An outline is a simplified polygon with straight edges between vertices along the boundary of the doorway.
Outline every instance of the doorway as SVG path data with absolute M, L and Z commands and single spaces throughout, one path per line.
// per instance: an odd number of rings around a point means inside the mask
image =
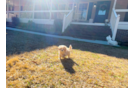
M 87 17 L 87 13 L 88 3 L 81 3 L 79 4 L 78 13 L 78 20 L 81 21 L 86 21 Z
M 109 12 L 111 1 L 98 1 L 96 7 L 97 7 L 96 10 L 94 22 L 97 23 L 105 23 L 105 20 L 108 19 Z

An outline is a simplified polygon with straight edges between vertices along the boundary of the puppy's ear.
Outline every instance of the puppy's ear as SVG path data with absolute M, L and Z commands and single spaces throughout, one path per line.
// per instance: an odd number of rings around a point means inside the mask
M 72 45 L 71 46 L 70 44 L 69 49 L 72 50 Z

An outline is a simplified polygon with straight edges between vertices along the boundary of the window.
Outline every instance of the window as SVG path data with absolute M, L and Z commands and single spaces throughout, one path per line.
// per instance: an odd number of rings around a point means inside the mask
M 23 11 L 23 6 L 20 6 L 20 10 Z
M 51 16 L 51 19 L 57 19 L 57 12 L 53 12 Z
M 59 4 L 59 10 L 65 10 L 65 8 L 66 4 Z
M 85 3 L 81 3 L 83 4 L 79 4 L 79 10 L 81 14 L 79 14 L 79 19 L 85 20 L 87 15 L 87 5 L 89 4 Z
M 39 0 L 35 2 L 35 8 L 36 12 L 38 10 L 49 10 L 50 8 L 50 2 L 47 0 Z
M 7 4 L 8 4 L 7 0 L 6 1 L 6 12 L 7 10 Z
M 14 1 L 13 4 L 14 11 L 19 11 L 19 0 L 12 0 Z
M 7 6 L 9 1 L 7 0 L 6 1 L 6 12 L 7 10 Z
M 71 10 L 73 5 L 74 4 L 69 4 L 68 10 Z
M 20 18 L 32 18 L 33 17 L 33 13 L 31 12 L 21 12 L 20 14 Z
M 63 19 L 64 18 L 64 14 L 66 14 L 67 16 L 68 12 L 53 12 L 51 18 L 52 19 Z
M 6 11 L 6 18 L 8 18 L 8 13 Z
M 8 11 L 14 11 L 13 8 L 13 0 L 9 0 L 7 4 L 8 4 Z
M 33 9 L 33 0 L 20 0 L 21 2 L 20 1 L 21 7 L 20 5 L 21 9 L 20 7 L 21 11 L 32 11 Z
M 7 7 L 8 4 L 6 2 L 6 12 L 8 9 L 8 5 Z
M 34 18 L 37 19 L 49 19 L 50 15 L 50 13 L 48 12 L 35 12 L 34 14 Z
M 87 10 L 87 5 L 89 4 L 85 3 L 87 4 L 80 4 L 79 9 L 79 11 Z
M 19 0 L 9 0 L 8 2 L 7 0 L 6 6 L 9 8 L 7 8 L 8 10 L 9 11 L 19 11 Z M 8 5 L 9 6 L 7 6 L 7 5 Z
M 58 4 L 52 4 L 52 10 L 58 10 Z
M 11 13 L 10 11 L 9 16 L 9 18 L 16 17 L 16 15 L 19 16 L 19 13 L 17 12 Z

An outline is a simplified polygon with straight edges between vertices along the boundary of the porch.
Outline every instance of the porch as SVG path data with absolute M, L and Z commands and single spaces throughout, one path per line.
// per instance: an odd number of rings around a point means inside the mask
M 65 32 L 61 34 L 64 36 L 71 36 L 71 37 L 84 39 L 95 40 L 106 41 L 106 37 L 109 35 L 112 36 L 112 32 L 110 28 L 110 26 L 106 26 L 98 25 L 99 26 L 95 25 L 83 25 L 71 24 L 65 31 Z M 128 46 L 128 31 L 126 30 L 122 30 L 118 29 L 116 38 L 115 39 L 118 43 L 119 45 Z
M 70 21 L 74 22 L 78 22 L 97 23 L 105 23 L 105 21 L 109 22 L 110 21 L 111 9 L 112 9 L 114 0 L 31 0 L 33 1 L 29 0 L 7 0 L 6 5 L 7 9 L 6 10 L 6 17 L 7 21 L 11 22 L 12 21 L 11 18 L 17 15 L 18 17 L 21 21 L 22 22 L 26 23 L 30 20 L 36 23 L 43 24 L 53 24 L 55 18 L 56 19 L 64 19 L 64 15 L 68 15 L 72 10 L 72 17 L 71 15 L 72 20 Z M 98 10 L 100 9 L 104 10 L 102 11 Z
M 27 23 L 28 21 L 32 21 L 35 23 L 40 24 L 53 25 L 55 19 L 61 19 L 63 23 L 62 28 L 63 35 L 64 33 L 65 32 L 70 29 L 67 27 L 71 24 L 89 25 L 100 26 L 105 26 L 105 22 L 107 25 L 111 27 L 107 29 L 111 29 L 112 32 L 112 40 L 114 40 L 116 39 L 117 29 L 129 30 L 128 29 L 128 24 L 127 15 L 128 11 L 126 7 L 127 4 L 123 5 L 124 10 L 116 5 L 116 2 L 120 0 L 72 0 L 48 0 L 22 0 L 24 1 L 18 0 L 7 0 L 7 9 L 6 14 L 7 18 L 5 19 L 9 22 L 12 22 L 11 18 L 17 15 L 21 22 Z M 99 35 L 100 30 L 99 32 L 97 29 L 98 33 L 96 32 L 95 31 L 96 35 Z M 127 2 L 127 0 L 123 0 L 123 2 Z M 76 29 L 74 29 L 70 31 L 76 31 Z M 110 36 L 111 34 L 110 32 L 109 32 L 108 33 Z M 102 29 L 104 32 L 107 31 Z M 80 29 L 82 29 L 81 31 L 84 29 L 82 28 Z M 102 39 L 106 39 L 106 37 Z M 90 29 L 93 31 L 95 30 Z M 79 36 L 81 33 L 79 34 L 78 32 Z M 119 14 L 121 15 L 116 15 Z M 87 29 L 88 30 L 91 28 Z

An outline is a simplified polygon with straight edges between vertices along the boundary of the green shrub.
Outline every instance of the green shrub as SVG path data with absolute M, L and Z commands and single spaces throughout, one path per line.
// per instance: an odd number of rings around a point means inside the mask
M 36 25 L 33 21 L 29 20 L 27 24 L 27 29 L 35 29 L 36 27 Z
M 12 26 L 15 27 L 19 25 L 20 23 L 20 21 L 18 17 L 17 18 L 17 14 L 16 17 L 12 17 Z
M 26 29 L 27 29 L 27 26 L 29 26 L 25 23 L 19 23 L 19 25 L 15 28 Z

